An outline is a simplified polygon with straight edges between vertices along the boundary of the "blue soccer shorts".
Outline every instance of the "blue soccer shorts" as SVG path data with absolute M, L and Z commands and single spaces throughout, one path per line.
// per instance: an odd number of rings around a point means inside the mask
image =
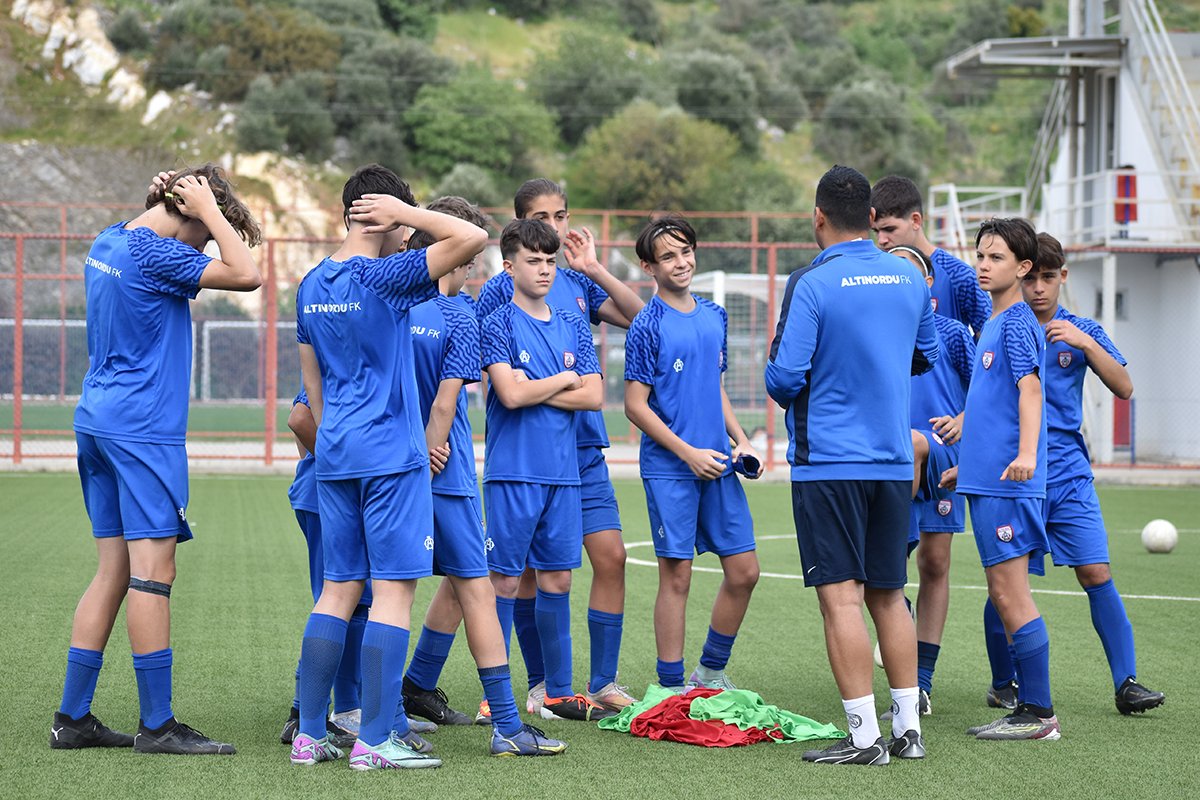
M 184 446 L 120 441 L 76 432 L 78 468 L 85 505 L 96 538 L 108 538 L 122 536 L 127 540 L 176 537 L 178 543 L 192 539 L 192 533 L 185 517 L 189 494 L 186 450 Z
M 992 497 L 969 495 L 971 521 L 975 540 L 982 564 L 986 568 L 1025 555 L 1029 555 L 1030 573 L 1043 575 L 1042 558 L 1049 550 L 1043 515 L 1043 499 L 1028 497 Z
M 294 510 L 299 525 L 307 544 L 311 590 L 314 603 L 318 600 L 323 589 L 324 577 L 324 551 L 320 518 L 317 512 L 298 508 Z M 367 580 L 359 604 L 369 607 L 372 602 L 371 583 Z
M 643 480 L 646 495 L 653 543 L 657 557 L 692 560 L 696 554 L 711 552 L 723 557 L 756 550 L 753 523 L 744 491 L 736 474 L 731 471 L 716 480 L 653 478 Z
M 576 486 L 551 485 L 510 481 L 489 481 L 484 484 L 484 498 L 487 517 L 487 537 L 485 541 L 488 569 L 502 575 L 519 576 L 527 566 L 543 571 L 574 570 L 582 565 L 582 517 L 580 513 L 580 488 Z
M 875 589 L 900 589 L 907 583 L 907 544 L 912 512 L 911 480 L 823 480 L 819 481 L 793 481 L 792 486 L 793 512 L 805 586 L 815 586 L 853 580 Z
M 489 572 L 485 548 L 485 534 L 478 498 L 471 496 L 433 494 L 434 529 L 434 552 L 433 569 L 435 574 L 466 578 L 486 577 Z
M 619 510 L 602 448 L 598 446 L 584 446 L 577 449 L 580 483 L 583 532 L 584 536 L 597 532 L 622 529 Z
M 421 578 L 432 574 L 433 552 L 433 511 L 429 469 L 423 467 L 400 473 L 339 480 L 317 480 L 324 555 L 324 576 L 326 580 L 343 581 L 372 579 L 401 580 Z
M 1053 562 L 1057 566 L 1075 567 L 1090 564 L 1109 563 L 1110 559 L 1107 541 L 1107 533 L 1092 477 L 1084 476 L 1048 486 L 1044 510 L 1045 527 Z
M 926 438 L 929 446 L 929 455 L 916 499 L 919 505 L 918 527 L 921 532 L 940 533 L 959 533 L 965 531 L 966 502 L 952 490 L 944 489 L 938 486 L 943 472 L 959 463 L 959 444 L 947 445 L 937 434 L 930 431 L 917 431 Z

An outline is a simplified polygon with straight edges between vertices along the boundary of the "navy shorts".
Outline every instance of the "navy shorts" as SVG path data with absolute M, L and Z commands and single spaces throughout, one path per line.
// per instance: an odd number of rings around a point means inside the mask
M 458 495 L 433 494 L 434 532 L 433 570 L 435 574 L 466 578 L 486 577 L 488 572 L 483 521 L 478 498 Z
M 484 498 L 488 524 L 485 545 L 489 570 L 503 575 L 519 576 L 527 566 L 542 571 L 574 570 L 582 565 L 582 517 L 579 510 L 580 490 L 578 486 L 551 485 L 509 481 L 491 481 L 484 484 Z
M 429 468 L 422 467 L 401 473 L 340 480 L 318 480 L 318 495 L 322 528 L 325 579 L 336 581 L 363 580 L 369 578 L 389 580 L 409 580 L 431 575 L 434 548 L 432 499 Z
M 1075 567 L 1090 564 L 1110 562 L 1105 525 L 1092 477 L 1079 477 L 1062 483 L 1048 486 L 1044 510 L 1045 527 L 1053 562 L 1057 566 Z
M 602 448 L 598 446 L 586 446 L 577 448 L 577 453 L 580 476 L 580 495 L 584 536 L 601 531 L 622 529 L 619 510 Z
M 943 533 L 957 533 L 965 531 L 966 502 L 954 491 L 937 487 L 943 472 L 959 463 L 959 444 L 948 445 L 933 431 L 917 431 L 926 438 L 929 446 L 929 455 L 916 500 L 919 506 L 918 524 L 920 532 Z
M 1030 573 L 1043 575 L 1042 558 L 1049 550 L 1043 515 L 1043 499 L 1028 497 L 989 497 L 969 494 L 972 526 L 982 564 L 985 568 L 1028 554 L 1030 562 Z
M 184 445 L 174 445 L 128 442 L 76 432 L 78 468 L 85 505 L 96 538 L 122 537 L 126 540 L 175 537 L 179 543 L 191 539 L 192 533 L 186 519 L 188 492 L 187 454 Z
M 722 557 L 755 550 L 753 523 L 744 491 L 736 474 L 731 471 L 712 481 L 694 479 L 645 478 L 644 483 L 653 542 L 657 557 L 691 560 L 697 554 L 712 552 Z
M 311 589 L 314 603 L 318 600 L 323 589 L 324 575 L 324 555 L 320 517 L 317 512 L 304 509 L 295 509 L 296 518 L 307 543 Z M 362 596 L 359 605 L 370 606 L 372 602 L 371 585 L 369 579 L 365 584 Z
M 875 589 L 900 589 L 907 584 L 907 542 L 912 510 L 910 481 L 868 480 L 797 481 L 792 483 L 793 510 L 805 586 L 815 586 L 853 580 Z

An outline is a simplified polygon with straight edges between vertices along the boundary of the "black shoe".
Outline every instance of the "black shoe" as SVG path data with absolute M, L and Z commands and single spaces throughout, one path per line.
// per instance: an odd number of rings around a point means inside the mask
M 236 751 L 233 745 L 214 741 L 172 717 L 158 729 L 150 729 L 141 723 L 133 745 L 136 752 L 151 754 L 161 753 L 172 754 L 234 754 Z
M 1121 714 L 1126 715 L 1143 712 L 1161 706 L 1166 701 L 1163 693 L 1150 690 L 1138 683 L 1134 678 L 1130 676 L 1116 693 L 1115 698 L 1116 707 Z
M 893 738 L 888 745 L 889 754 L 900 758 L 911 759 L 920 759 L 926 757 L 926 751 L 922 736 L 918 731 L 908 730 L 902 736 Z
M 299 710 L 293 706 L 289 712 L 289 717 L 280 735 L 280 742 L 285 745 L 291 745 L 298 731 L 299 725 Z
M 329 740 L 334 746 L 344 749 L 352 747 L 357 738 L 356 734 L 343 728 L 331 720 L 327 719 L 326 724 L 327 735 Z M 280 735 L 281 744 L 291 745 L 299 730 L 299 710 L 293 707 L 289 713 L 289 717 Z
M 133 747 L 134 736 L 112 730 L 106 726 L 90 712 L 77 721 L 63 712 L 55 712 L 51 730 L 50 747 L 54 749 L 76 749 L 94 747 Z
M 439 687 L 432 690 L 422 689 L 405 676 L 402 683 L 402 698 L 405 711 L 409 716 L 419 716 L 439 725 L 473 725 L 475 720 L 465 714 L 449 707 L 447 695 Z
M 989 707 L 1015 710 L 1018 703 L 1018 684 L 1014 681 L 1010 681 L 1006 686 L 998 689 L 993 686 L 989 688 L 986 697 L 986 702 Z
M 848 736 L 823 750 L 812 750 L 804 752 L 802 756 L 804 761 L 816 763 L 874 765 L 878 766 L 885 765 L 889 762 L 889 751 L 882 737 L 878 738 L 873 744 L 866 748 L 859 748 L 854 745 L 852 737 Z

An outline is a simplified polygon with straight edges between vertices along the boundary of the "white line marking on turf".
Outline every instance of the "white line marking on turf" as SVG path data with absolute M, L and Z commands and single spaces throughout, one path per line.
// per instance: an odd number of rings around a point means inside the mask
M 1200 597 L 1151 595 L 1129 594 L 1122 593 L 1122 599 L 1153 600 L 1183 602 L 1200 602 Z M 1033 594 L 1080 597 L 1087 597 L 1086 593 L 1082 591 L 1054 590 L 1050 589 L 1032 589 Z M 790 580 L 803 580 L 803 575 L 760 571 L 760 576 Z M 627 563 L 640 566 L 657 567 L 657 561 L 653 561 L 627 556 Z M 788 540 L 794 539 L 794 535 L 775 535 L 758 535 L 755 541 Z M 951 585 L 951 589 L 987 592 L 987 586 L 967 585 Z M 692 571 L 715 574 L 724 574 L 720 568 L 697 566 L 693 565 Z M 637 542 L 626 542 L 626 550 L 642 547 L 653 547 L 653 542 L 648 540 Z M 908 587 L 917 588 L 917 584 L 909 582 Z

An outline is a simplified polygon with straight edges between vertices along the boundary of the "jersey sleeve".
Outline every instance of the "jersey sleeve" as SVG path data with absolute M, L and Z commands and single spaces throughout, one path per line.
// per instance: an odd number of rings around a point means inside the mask
M 161 294 L 193 299 L 200 290 L 199 282 L 204 270 L 214 260 L 193 247 L 178 240 L 159 236 L 148 228 L 138 228 L 130 233 L 128 244 L 131 256 L 151 289 Z
M 911 374 L 915 376 L 923 374 L 930 371 L 941 355 L 938 335 L 928 291 L 926 288 L 924 295 L 925 300 L 922 307 L 922 314 L 918 326 L 917 335 L 912 359 Z
M 425 249 L 402 251 L 382 259 L 352 259 L 349 265 L 353 276 L 369 291 L 376 295 L 395 310 L 402 313 L 421 303 L 438 296 L 437 284 L 429 275 Z
M 967 390 L 969 386 L 976 354 L 975 341 L 964 324 L 956 330 L 956 335 L 947 338 L 947 357 L 951 359 L 951 363 L 959 376 L 963 390 Z
M 482 323 L 486 318 L 512 299 L 512 288 L 511 277 L 502 272 L 486 281 L 481 289 L 476 306 L 477 319 Z
M 603 303 L 609 299 L 609 294 L 594 281 L 581 273 L 577 273 L 579 279 L 586 292 L 586 300 L 589 312 L 589 318 L 592 324 L 600 324 L 599 310 Z
M 990 297 L 981 287 L 974 271 L 958 259 L 945 259 L 940 267 L 949 269 L 949 276 L 958 307 L 963 317 L 962 321 L 970 326 L 977 338 L 985 324 L 991 315 L 992 307 Z
M 655 384 L 655 375 L 660 341 L 657 327 L 647 314 L 639 313 L 632 322 L 625 339 L 625 357 L 624 380 L 636 382 L 651 386 Z
M 779 321 L 765 370 L 765 382 L 769 395 L 783 407 L 787 408 L 805 387 L 810 369 L 820 327 L 819 299 L 811 281 L 803 280 L 804 269 L 789 277 Z
M 481 347 L 481 359 L 482 367 L 486 369 L 490 365 L 500 363 L 512 365 L 509 344 L 509 330 L 507 322 L 503 315 L 494 315 L 488 317 L 483 324 Z
M 593 342 L 591 330 L 587 322 L 581 317 L 577 315 L 568 315 L 576 330 L 577 348 L 576 360 L 573 370 L 581 376 L 592 374 L 602 374 L 597 354 Z
M 293 401 L 293 406 L 299 404 L 310 405 L 308 397 L 306 392 L 302 387 L 300 391 Z
M 1041 361 L 1041 330 L 1040 326 L 1021 315 L 1009 314 L 1003 322 L 1002 331 L 1002 338 L 1005 355 L 1009 365 L 1011 378 L 1015 384 L 1026 376 L 1039 373 Z
M 447 340 L 438 381 L 450 379 L 460 379 L 467 383 L 479 382 L 481 372 L 481 346 L 479 326 L 475 319 L 464 313 L 447 315 Z
M 718 311 L 721 320 L 722 328 L 722 339 L 719 363 L 720 371 L 722 374 L 726 372 L 728 364 L 727 352 L 728 336 L 728 313 L 722 306 L 714 304 Z
M 1111 340 L 1104 328 L 1098 323 L 1093 320 L 1085 318 L 1077 318 L 1071 321 L 1082 331 L 1094 339 L 1100 347 L 1123 366 L 1127 366 L 1127 362 Z

